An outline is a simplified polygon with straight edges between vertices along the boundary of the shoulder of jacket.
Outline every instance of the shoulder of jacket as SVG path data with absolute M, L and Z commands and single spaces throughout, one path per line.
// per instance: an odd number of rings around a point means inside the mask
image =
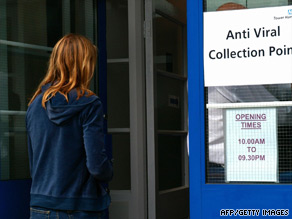
M 98 96 L 94 95 L 87 97 L 84 98 L 88 98 L 88 105 L 87 103 L 88 107 L 89 108 L 93 107 L 99 105 L 100 105 L 102 104 L 100 98 Z
M 91 114 L 98 111 L 103 110 L 102 103 L 99 97 L 95 95 L 91 95 L 93 96 L 87 97 L 85 98 L 89 98 L 88 101 L 87 106 L 82 110 L 81 114 L 82 118 L 86 118 L 87 117 Z

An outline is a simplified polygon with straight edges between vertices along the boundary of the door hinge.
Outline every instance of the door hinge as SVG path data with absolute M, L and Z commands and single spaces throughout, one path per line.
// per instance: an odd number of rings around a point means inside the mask
M 144 19 L 144 26 L 143 24 L 144 28 L 144 32 L 143 30 L 144 34 L 144 38 L 151 37 L 151 22 L 149 21 L 145 21 Z

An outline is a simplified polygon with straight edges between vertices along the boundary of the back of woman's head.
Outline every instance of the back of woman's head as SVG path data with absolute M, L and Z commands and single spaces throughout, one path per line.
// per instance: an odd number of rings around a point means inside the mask
M 58 92 L 62 94 L 68 102 L 68 97 L 67 95 L 71 90 L 76 89 L 78 97 L 79 98 L 85 94 L 90 95 L 94 94 L 88 88 L 93 74 L 96 63 L 97 57 L 97 50 L 95 46 L 85 37 L 77 34 L 68 34 L 58 41 L 54 47 L 50 57 L 48 70 L 46 76 L 40 84 L 37 90 L 31 100 L 29 104 L 30 105 L 38 94 L 41 94 L 41 87 L 49 83 L 52 85 L 45 91 L 42 101 L 42 106 L 45 107 L 45 103 L 51 98 Z

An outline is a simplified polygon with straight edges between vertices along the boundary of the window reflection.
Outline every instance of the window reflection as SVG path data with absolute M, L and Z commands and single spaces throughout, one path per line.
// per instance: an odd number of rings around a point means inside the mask
M 182 137 L 176 136 L 158 135 L 158 173 L 159 191 L 165 190 L 182 186 L 183 184 L 184 162 L 183 164 L 184 159 L 183 154 L 183 148 L 184 142 Z
M 179 17 L 179 12 L 176 15 L 166 10 L 171 9 L 179 10 L 184 8 L 177 5 L 183 6 L 186 1 L 156 1 L 155 5 L 157 9 L 154 19 L 154 47 L 155 54 L 154 58 L 155 68 L 155 93 L 156 121 L 157 153 L 158 177 L 158 185 L 159 191 L 171 189 L 185 185 L 184 179 L 186 170 L 184 153 L 186 145 L 185 138 L 186 140 L 185 101 L 185 87 L 187 79 L 184 70 L 184 50 L 183 46 L 184 38 L 184 26 Z M 163 13 L 166 12 L 173 18 L 170 18 Z
M 213 87 L 205 87 L 205 99 L 208 104 L 227 103 L 261 102 L 288 101 L 292 101 L 292 95 L 291 84 L 272 84 L 268 85 L 229 86 Z M 207 167 L 206 182 L 211 183 L 226 183 L 225 170 L 225 145 L 224 110 L 221 108 L 211 108 L 206 110 L 206 121 L 206 135 L 207 142 L 206 146 L 207 156 L 206 165 Z M 279 183 L 292 183 L 292 140 L 292 109 L 289 105 L 282 107 L 277 107 L 277 117 L 278 159 L 278 165 Z M 212 11 L 245 9 L 277 6 L 290 5 L 291 1 L 283 0 L 257 1 L 248 0 L 246 1 L 227 2 L 223 0 L 218 1 L 212 0 L 204 0 L 204 10 L 207 12 Z
M 96 15 L 94 9 L 95 1 L 91 0 L 72 0 L 52 1 L 46 0 L 38 1 L 4 0 L 0 2 L 0 104 L 0 172 L 1 180 L 14 179 L 24 179 L 30 177 L 26 142 L 25 116 L 29 99 L 45 74 L 47 67 L 47 63 L 53 46 L 65 33 L 74 32 L 82 34 L 94 41 L 94 37 L 95 29 L 94 24 Z
M 158 85 L 157 88 L 157 109 L 158 113 L 157 117 L 158 125 L 158 130 L 184 130 L 184 106 L 183 99 L 184 101 L 183 94 L 184 82 L 182 81 L 158 75 L 157 80 Z
M 162 70 L 167 72 L 172 73 L 183 75 L 183 30 L 181 25 L 176 23 L 157 14 L 154 21 L 155 23 L 156 50 L 155 53 L 155 65 L 158 70 Z
M 112 136 L 113 152 L 114 161 L 113 165 L 115 171 L 113 180 L 110 183 L 110 188 L 113 190 L 130 190 L 131 188 L 131 183 L 130 152 L 130 135 L 128 134 L 113 134 Z

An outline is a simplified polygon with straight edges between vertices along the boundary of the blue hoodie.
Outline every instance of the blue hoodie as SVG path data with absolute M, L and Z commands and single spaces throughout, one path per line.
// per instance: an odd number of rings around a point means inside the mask
M 107 190 L 104 186 L 104 182 L 110 181 L 113 175 L 112 164 L 108 158 L 104 145 L 102 105 L 98 97 L 94 95 L 89 97 L 83 96 L 77 100 L 77 94 L 75 90 L 71 91 L 68 96 L 69 101 L 68 103 L 62 94 L 58 93 L 46 103 L 46 110 L 41 105 L 42 98 L 44 92 L 51 85 L 45 85 L 42 90 L 42 94 L 38 95 L 29 107 L 27 113 L 26 120 L 30 166 L 32 180 L 30 205 L 42 207 L 50 209 L 92 211 L 101 211 L 109 207 L 110 201 L 110 197 Z

